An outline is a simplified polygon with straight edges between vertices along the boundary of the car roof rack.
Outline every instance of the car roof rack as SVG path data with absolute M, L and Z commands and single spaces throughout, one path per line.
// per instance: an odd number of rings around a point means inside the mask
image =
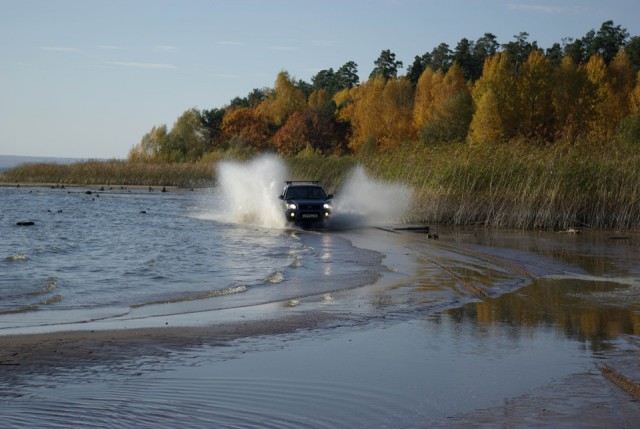
M 319 181 L 315 180 L 311 180 L 293 181 L 289 180 L 284 182 L 288 185 L 294 183 L 309 183 L 317 185 L 319 184 Z

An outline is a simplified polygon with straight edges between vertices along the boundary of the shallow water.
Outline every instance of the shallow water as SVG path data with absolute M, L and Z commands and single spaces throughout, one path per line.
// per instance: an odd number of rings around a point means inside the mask
M 16 426 L 35 426 L 46 418 L 51 426 L 63 426 L 79 415 L 91 416 L 85 427 L 139 426 L 174 427 L 322 427 L 358 428 L 373 427 L 420 427 L 458 412 L 491 405 L 572 372 L 588 367 L 588 358 L 570 342 L 559 337 L 551 328 L 538 332 L 526 341 L 514 343 L 508 326 L 497 325 L 480 335 L 472 324 L 461 324 L 444 315 L 436 320 L 426 319 L 392 324 L 384 329 L 340 329 L 304 336 L 261 338 L 234 342 L 229 349 L 200 349 L 166 359 L 116 368 L 96 368 L 93 373 L 71 371 L 54 377 L 37 376 L 31 379 L 32 386 L 15 390 L 21 397 L 11 400 L 4 415 L 5 422 Z
M 0 188 L 1 211 L 0 216 L 0 330 L 21 327 L 80 322 L 139 314 L 150 315 L 176 311 L 187 312 L 254 305 L 291 299 L 359 286 L 374 281 L 382 270 L 379 253 L 352 247 L 348 241 L 334 235 L 296 229 L 261 228 L 248 224 L 231 223 L 227 220 L 223 201 L 216 192 L 178 192 L 168 193 L 114 189 L 88 194 L 84 189 Z M 34 221 L 34 226 L 16 226 L 17 221 Z
M 636 234 L 584 232 L 580 235 L 439 228 L 440 240 L 429 240 L 426 235 L 395 231 L 387 226 L 336 232 L 264 228 L 224 221 L 224 202 L 213 192 L 168 193 L 120 192 L 99 196 L 45 189 L 0 189 L 1 202 L 14 201 L 2 215 L 2 305 L 1 333 L 112 327 L 120 320 L 155 326 L 153 316 L 171 314 L 171 324 L 193 323 L 193 311 L 206 323 L 321 312 L 330 316 L 324 324 L 275 335 L 251 336 L 221 343 L 186 344 L 186 348 L 70 367 L 31 369 L 25 373 L 0 365 L 0 390 L 5 427 L 66 427 L 80 423 L 85 427 L 425 427 L 438 426 L 513 427 L 595 427 L 637 421 L 640 413 L 624 406 L 631 400 L 597 375 L 599 364 L 610 365 L 638 381 L 637 359 L 640 352 L 640 254 Z M 561 390 L 563 408 L 547 404 Z M 34 227 L 16 227 L 16 220 L 34 220 Z M 374 244 L 388 256 L 362 248 Z M 40 303 L 56 295 L 63 297 L 56 302 Z M 92 323 L 57 325 L 95 319 Z M 382 275 L 386 281 L 371 284 Z

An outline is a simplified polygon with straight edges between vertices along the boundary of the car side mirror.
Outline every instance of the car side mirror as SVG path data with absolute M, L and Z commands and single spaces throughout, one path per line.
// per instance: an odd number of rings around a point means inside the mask
M 278 198 L 282 200 L 284 200 L 284 195 L 279 195 L 279 197 Z
M 335 196 L 333 194 L 329 194 L 327 198 L 330 199 L 331 199 Z

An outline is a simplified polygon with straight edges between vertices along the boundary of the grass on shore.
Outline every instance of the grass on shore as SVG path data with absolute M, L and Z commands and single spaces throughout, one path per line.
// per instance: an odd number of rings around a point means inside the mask
M 640 230 L 640 155 L 633 149 L 553 146 L 541 147 L 518 143 L 489 148 L 470 148 L 466 145 L 416 146 L 409 145 L 389 153 L 362 157 L 349 156 L 327 157 L 312 154 L 286 159 L 293 179 L 319 179 L 331 193 L 339 189 L 354 166 L 361 164 L 374 179 L 405 183 L 414 190 L 413 206 L 404 220 L 409 222 L 442 223 L 461 225 L 476 224 L 486 226 L 522 229 L 556 229 L 579 228 Z M 215 182 L 215 161 L 179 164 L 133 163 L 114 161 L 92 161 L 68 165 L 50 164 L 24 164 L 0 175 L 0 180 L 13 183 L 37 182 L 84 185 L 137 185 L 195 187 L 212 186 Z
M 122 160 L 94 161 L 96 160 L 69 164 L 43 163 L 31 163 L 23 164 L 0 174 L 0 180 L 9 183 L 47 183 L 65 185 L 135 185 L 193 187 L 210 186 L 214 180 L 214 164 L 210 162 L 188 163 L 132 163 Z
M 487 225 L 523 229 L 535 228 L 552 229 L 565 229 L 571 227 L 587 227 L 599 229 L 640 229 L 640 223 L 640 157 L 611 151 L 597 157 L 588 149 L 554 147 L 537 149 L 525 145 L 513 147 L 499 147 L 489 153 L 480 150 L 468 151 L 461 150 L 439 160 L 443 165 L 435 164 L 428 175 L 422 175 L 415 185 L 421 191 L 425 216 L 456 224 L 478 223 Z
M 470 148 L 466 145 L 424 146 L 408 146 L 392 152 L 359 159 L 349 158 L 332 161 L 326 158 L 310 160 L 292 160 L 293 168 L 305 171 L 308 177 L 318 177 L 330 186 L 339 187 L 353 165 L 361 163 L 370 175 L 376 179 L 406 184 L 414 190 L 413 206 L 404 220 L 410 222 L 474 225 L 521 229 L 548 229 L 565 230 L 569 228 L 640 230 L 640 155 L 633 149 L 553 146 L 539 147 L 521 143 L 490 148 Z

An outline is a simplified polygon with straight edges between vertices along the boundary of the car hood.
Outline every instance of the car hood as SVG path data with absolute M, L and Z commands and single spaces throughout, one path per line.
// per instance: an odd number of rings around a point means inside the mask
M 324 204 L 329 202 L 332 200 L 326 199 L 288 199 L 287 201 L 288 203 L 305 204 Z

